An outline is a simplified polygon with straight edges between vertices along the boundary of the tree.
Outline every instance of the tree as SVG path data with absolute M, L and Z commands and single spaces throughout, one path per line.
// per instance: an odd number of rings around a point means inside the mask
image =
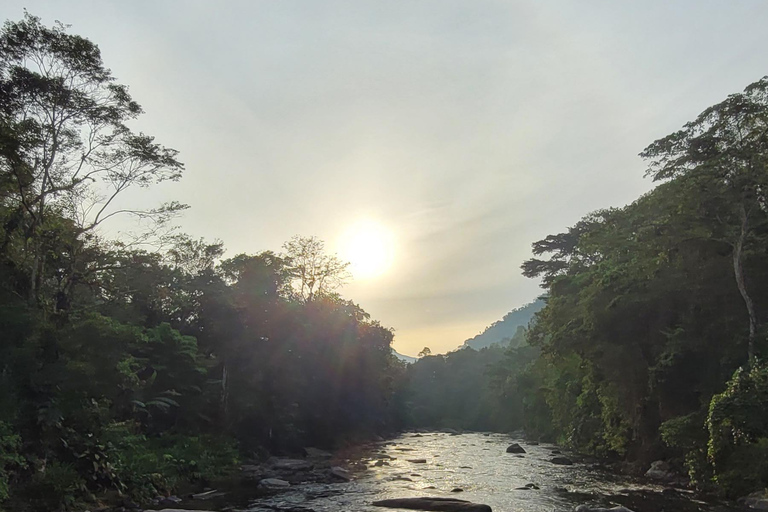
M 26 13 L 22 21 L 5 23 L 0 34 L 0 186 L 0 204 L 9 208 L 5 221 L 3 247 L 8 251 L 15 250 L 28 274 L 27 297 L 33 302 L 39 302 L 47 268 L 45 240 L 63 217 L 67 219 L 74 238 L 56 291 L 68 290 L 84 247 L 94 241 L 94 231 L 105 221 L 118 215 L 128 215 L 161 226 L 186 206 L 173 201 L 151 209 L 136 209 L 120 205 L 118 199 L 126 190 L 181 178 L 183 166 L 176 158 L 177 152 L 155 143 L 153 137 L 132 131 L 125 124 L 142 114 L 142 108 L 131 97 L 126 86 L 116 83 L 109 69 L 104 66 L 98 46 L 83 37 L 68 34 L 64 25 L 58 23 L 51 28 L 42 25 L 39 18 Z
M 708 108 L 678 131 L 651 144 L 640 155 L 650 160 L 648 172 L 655 181 L 678 180 L 689 183 L 694 190 L 704 217 L 717 219 L 719 226 L 712 235 L 731 247 L 735 281 L 747 310 L 749 326 L 748 345 L 748 359 L 751 363 L 755 355 L 755 342 L 758 320 L 754 302 L 750 294 L 744 267 L 745 254 L 758 224 L 764 225 L 768 219 L 768 108 L 768 76 L 746 87 L 745 92 L 731 95 L 724 101 Z
M 431 356 L 432 353 L 430 348 L 429 347 L 425 347 L 416 355 L 420 358 Z
M 329 255 L 324 252 L 324 242 L 315 237 L 307 237 L 295 236 L 283 245 L 285 256 L 289 261 L 288 268 L 293 279 L 293 285 L 295 296 L 302 302 L 310 302 L 317 297 L 332 293 L 348 281 L 352 275 L 348 272 L 349 263 L 341 261 L 336 255 Z

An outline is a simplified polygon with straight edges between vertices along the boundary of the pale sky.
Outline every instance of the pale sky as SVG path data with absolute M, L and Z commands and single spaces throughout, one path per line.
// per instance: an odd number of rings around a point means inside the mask
M 228 255 L 276 250 L 293 235 L 319 236 L 332 251 L 343 251 L 340 240 L 353 225 L 374 225 L 388 233 L 391 266 L 376 278 L 359 278 L 340 291 L 396 332 L 394 348 L 412 356 L 427 345 L 434 353 L 452 350 L 509 311 L 539 296 L 538 283 L 520 276 L 520 264 L 531 256 L 530 243 L 563 230 L 596 209 L 627 204 L 651 187 L 638 154 L 650 142 L 671 132 L 709 106 L 768 73 L 768 1 L 564 1 L 396 0 L 304 1 L 15 1 L 3 0 L 2 18 L 21 19 L 24 7 L 49 25 L 58 19 L 100 45 L 105 63 L 147 111 L 135 127 L 156 136 L 158 142 L 178 150 L 187 170 L 182 181 L 154 191 L 147 203 L 173 199 L 192 205 L 178 223 L 190 236 L 224 241 Z

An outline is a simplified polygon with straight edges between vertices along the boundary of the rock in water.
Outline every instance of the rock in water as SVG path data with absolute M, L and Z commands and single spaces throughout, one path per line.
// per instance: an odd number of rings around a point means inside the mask
M 550 462 L 557 465 L 571 465 L 574 463 L 569 458 L 565 457 L 555 457 L 551 459 L 550 458 Z
M 337 478 L 345 481 L 349 481 L 352 479 L 351 475 L 349 471 L 343 468 L 337 466 L 330 469 L 330 474 Z
M 506 448 L 506 453 L 512 453 L 517 454 L 526 453 L 526 451 L 517 443 L 515 443 Z
M 373 502 L 372 505 L 380 507 L 395 508 L 444 512 L 493 512 L 489 505 L 472 503 L 467 501 L 450 498 L 446 498 L 424 497 L 425 498 L 408 498 L 390 499 Z
M 420 464 L 424 464 L 428 461 L 425 459 L 408 459 L 408 462 Z

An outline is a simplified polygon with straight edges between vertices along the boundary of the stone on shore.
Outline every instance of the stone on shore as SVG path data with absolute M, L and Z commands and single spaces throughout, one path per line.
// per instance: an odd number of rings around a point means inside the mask
M 757 491 L 746 496 L 741 498 L 738 501 L 738 502 L 753 510 L 761 510 L 768 511 L 768 493 L 765 491 Z
M 672 482 L 678 480 L 680 478 L 677 474 L 673 472 L 669 462 L 658 460 L 653 462 L 645 474 L 646 477 L 655 480 L 667 482 Z
M 424 497 L 422 498 L 405 498 L 381 500 L 372 503 L 373 506 L 391 508 L 398 508 L 414 510 L 421 510 L 443 512 L 492 512 L 491 506 L 483 504 L 478 504 L 459 499 L 447 498 Z
M 263 487 L 276 489 L 277 488 L 285 488 L 290 487 L 290 483 L 287 481 L 275 478 L 267 478 L 260 481 L 259 485 Z

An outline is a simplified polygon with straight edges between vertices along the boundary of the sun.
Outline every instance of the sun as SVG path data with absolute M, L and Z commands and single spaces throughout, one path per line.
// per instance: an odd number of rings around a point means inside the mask
M 362 279 L 373 279 L 383 274 L 391 267 L 394 257 L 394 238 L 391 231 L 381 223 L 370 220 L 362 220 L 352 225 L 341 235 L 339 243 L 340 252 L 339 256 L 350 263 L 350 271 L 355 278 Z

